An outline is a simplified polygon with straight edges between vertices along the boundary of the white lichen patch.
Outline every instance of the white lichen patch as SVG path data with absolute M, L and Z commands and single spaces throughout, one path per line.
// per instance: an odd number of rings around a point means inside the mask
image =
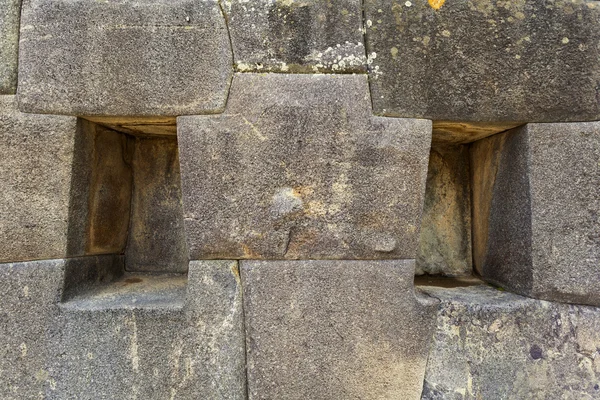
M 346 42 L 343 44 L 338 44 L 321 51 L 314 51 L 305 58 L 305 62 L 312 66 L 312 70 L 316 72 L 333 71 L 331 72 L 355 71 L 360 69 L 365 66 L 367 62 L 363 43 L 356 43 Z

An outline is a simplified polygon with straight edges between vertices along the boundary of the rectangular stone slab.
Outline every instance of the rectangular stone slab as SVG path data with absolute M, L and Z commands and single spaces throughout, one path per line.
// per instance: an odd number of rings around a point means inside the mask
M 223 109 L 232 72 L 232 54 L 224 18 L 217 0 L 194 1 L 190 0 L 153 0 L 141 2 L 122 0 L 103 2 L 92 0 L 24 0 L 22 15 L 19 72 L 19 101 L 21 110 L 28 112 L 79 115 L 130 116 L 168 116 L 216 112 Z
M 56 384 L 56 379 L 49 373 L 49 363 L 56 354 L 48 346 L 53 334 L 58 333 L 53 329 L 58 312 L 56 305 L 60 298 L 64 266 L 64 260 L 50 260 L 22 263 L 0 264 L 0 290 L 2 297 L 0 304 L 0 383 L 0 398 L 8 400 L 31 399 L 40 398 L 40 394 L 49 392 Z
M 365 72 L 367 59 L 363 42 L 362 23 L 362 5 L 360 0 L 330 0 L 326 2 L 319 0 L 297 1 L 261 0 L 235 0 L 223 2 L 234 52 L 235 65 L 238 71 L 269 72 Z
M 66 257 L 67 251 L 67 240 L 69 225 L 69 208 L 71 193 L 72 173 L 77 125 L 76 117 L 24 114 L 17 111 L 16 96 L 0 96 L 0 188 L 0 262 Z
M 217 258 L 252 259 L 289 259 L 304 258 L 333 259 L 414 258 L 416 254 L 431 136 L 431 121 L 372 117 L 366 75 L 237 74 L 233 82 L 226 112 L 217 116 L 187 116 L 178 118 L 178 124 L 185 225 L 191 259 Z
M 565 302 L 600 305 L 598 286 L 600 279 L 600 235 L 598 230 L 600 210 L 600 123 L 532 124 L 476 142 L 471 150 L 474 220 L 473 241 L 475 267 L 486 280 L 512 291 L 537 298 Z
M 15 94 L 17 87 L 17 65 L 19 37 L 19 25 L 21 5 L 21 0 L 0 0 L 0 95 L 5 94 Z
M 179 307 L 135 304 L 127 294 L 121 298 L 129 303 L 120 308 L 118 295 L 109 302 L 106 295 L 88 299 L 74 298 L 60 304 L 64 270 L 94 269 L 96 260 L 112 256 L 101 256 L 7 264 L 0 264 L 0 288 L 4 296 L 0 306 L 0 382 L 0 398 L 10 400 L 44 397 L 55 399 L 120 399 L 133 398 L 164 399 L 174 398 L 191 399 L 223 399 L 242 400 L 246 398 L 245 363 L 240 279 L 236 261 L 211 261 L 191 263 L 184 304 Z M 147 278 L 121 282 L 120 293 L 141 286 L 150 291 L 159 290 L 149 283 L 157 280 L 155 275 Z
M 131 396 L 141 398 L 223 399 L 244 400 L 246 392 L 241 285 L 236 261 L 202 261 L 190 263 L 186 295 L 183 307 L 131 306 L 94 309 L 89 301 L 79 304 L 67 303 L 62 305 L 63 314 L 60 323 L 60 340 L 54 344 L 56 351 L 63 354 L 52 364 L 56 379 L 56 391 L 64 398 L 86 398 L 90 392 L 99 397 L 120 399 Z M 137 275 L 141 278 L 129 281 L 129 289 L 134 290 L 136 285 L 146 285 L 143 275 Z M 156 276 L 152 275 L 146 280 L 150 281 Z
M 596 399 L 599 394 L 600 375 L 597 345 L 600 341 L 600 310 L 594 307 L 553 303 L 527 298 L 504 291 L 500 291 L 485 285 L 452 288 L 420 287 L 425 292 L 441 300 L 437 316 L 437 321 L 427 365 L 422 400 L 459 399 Z
M 600 79 L 600 5 L 597 1 L 531 0 L 501 1 L 445 0 L 414 1 L 396 0 L 365 0 L 366 40 L 370 66 L 370 81 L 375 112 L 382 115 L 464 122 L 551 122 L 600 120 L 600 103 L 598 99 L 598 83 Z
M 414 260 L 358 261 L 314 261 L 242 261 L 241 265 L 246 331 L 249 399 L 309 399 L 320 400 L 343 399 L 420 399 L 428 349 L 434 321 L 435 303 L 431 298 L 416 298 L 413 290 Z

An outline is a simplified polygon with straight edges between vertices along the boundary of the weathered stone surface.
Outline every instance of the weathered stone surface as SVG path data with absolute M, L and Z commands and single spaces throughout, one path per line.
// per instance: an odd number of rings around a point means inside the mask
M 600 341 L 600 310 L 596 308 L 563 304 L 530 299 L 482 285 L 458 288 L 448 288 L 418 287 L 430 295 L 440 299 L 436 329 L 428 360 L 422 400 L 511 399 L 567 399 L 571 400 L 596 399 L 600 397 L 600 354 L 598 348 Z
M 439 1 L 365 0 L 366 44 L 370 59 L 370 79 L 375 112 L 384 115 L 452 121 L 496 122 L 545 122 L 595 120 L 600 119 L 600 103 L 598 99 L 598 83 L 600 79 L 600 7 L 596 1 L 574 0 L 520 0 L 507 2 L 498 0 L 483 1 L 469 0 Z
M 21 0 L 0 0 L 0 94 L 15 94 L 17 86 L 17 67 L 19 34 L 19 25 Z
M 132 396 L 140 398 L 225 399 L 245 399 L 244 345 L 241 294 L 238 269 L 235 261 L 191 262 L 190 267 L 187 298 L 178 305 L 172 301 L 168 291 L 180 292 L 180 283 L 162 284 L 156 277 L 139 274 L 130 277 L 127 290 L 134 291 L 138 285 L 147 287 L 140 290 L 139 298 L 153 301 L 124 307 L 114 307 L 114 300 L 107 301 L 108 295 L 93 291 L 87 298 L 77 298 L 62 305 L 62 335 L 56 349 L 60 354 L 54 365 L 56 391 L 63 398 L 93 399 L 97 398 L 120 399 Z M 161 305 L 150 298 L 148 291 L 158 291 L 166 302 Z M 160 279 L 172 281 L 180 278 L 167 276 Z M 111 290 L 122 291 L 116 283 Z M 116 293 L 127 300 L 127 293 Z
M 474 143 L 471 153 L 474 217 L 474 259 L 476 268 L 486 280 L 521 294 L 543 299 L 586 304 L 600 305 L 600 296 L 596 286 L 600 279 L 600 237 L 598 230 L 600 218 L 600 123 L 559 123 L 553 124 L 532 124 Z
M 421 393 L 428 348 L 434 321 L 435 303 L 432 299 L 416 298 L 413 289 L 414 260 L 387 260 L 383 261 L 242 261 L 242 279 L 246 325 L 249 399 L 418 399 Z
M 238 71 L 317 72 L 366 72 L 366 55 L 363 41 L 361 0 L 302 1 L 260 0 L 256 1 L 238 0 L 224 1 L 224 8 L 227 15 L 233 48 L 235 65 Z
M 471 200 L 468 147 L 460 145 L 434 146 L 430 154 L 422 224 L 418 257 L 416 261 L 416 274 L 440 274 L 452 276 L 470 275 L 472 271 L 471 218 Z
M 372 117 L 370 108 L 366 75 L 331 75 L 237 74 L 234 79 L 226 112 L 218 116 L 187 116 L 178 118 L 178 131 L 181 156 L 184 217 L 191 258 L 278 258 L 415 258 L 417 248 L 431 132 L 430 121 Z
M 56 304 L 60 298 L 64 264 L 62 260 L 52 260 L 10 264 L 0 264 L 0 291 L 2 295 L 0 306 L 0 398 L 8 400 L 47 398 L 46 394 L 51 393 L 56 384 L 48 368 L 48 364 L 53 354 L 47 346 L 57 332 L 52 327 L 57 313 Z
M 0 96 L 0 188 L 0 262 L 63 257 L 67 254 L 67 245 L 69 210 L 74 145 L 77 128 L 76 118 L 70 117 L 22 114 L 16 110 L 16 96 Z
M 64 260 L 40 261 L 15 264 L 0 264 L 0 286 L 4 298 L 0 305 L 0 340 L 0 397 L 7 400 L 37 398 L 68 399 L 178 398 L 185 399 L 245 399 L 244 345 L 240 280 L 236 261 L 212 261 L 191 263 L 186 297 L 185 292 L 185 278 L 180 276 L 126 275 L 124 279 L 100 282 L 95 275 L 104 269 L 102 262 L 111 263 L 112 255 Z M 91 280 L 85 291 L 75 291 L 60 304 L 64 269 L 70 274 L 82 270 L 87 271 L 74 280 Z
M 190 0 L 154 0 L 134 3 L 124 0 L 119 0 L 107 3 L 90 0 L 24 0 L 22 13 L 19 73 L 19 103 L 21 111 L 60 114 L 127 116 L 167 116 L 216 112 L 223 109 L 232 72 L 232 55 L 225 22 L 217 0 L 194 1 Z
M 178 149 L 176 137 L 147 138 L 138 137 L 133 139 L 134 152 L 132 161 L 133 169 L 133 187 L 129 233 L 125 254 L 128 271 L 186 272 L 188 268 L 188 257 L 184 231 L 183 214 L 181 199 L 181 184 Z

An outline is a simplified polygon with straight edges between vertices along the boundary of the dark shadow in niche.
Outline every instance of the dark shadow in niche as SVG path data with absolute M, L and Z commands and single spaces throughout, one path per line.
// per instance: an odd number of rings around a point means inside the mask
M 189 258 L 184 234 L 177 136 L 172 134 L 160 135 L 120 132 L 79 118 L 75 147 L 69 211 L 68 260 L 66 264 L 62 306 L 75 309 L 154 308 L 181 308 L 184 301 Z

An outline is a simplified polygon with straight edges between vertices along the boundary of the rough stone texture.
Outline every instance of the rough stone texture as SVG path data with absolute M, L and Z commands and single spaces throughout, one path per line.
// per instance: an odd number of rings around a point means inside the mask
M 237 74 L 234 79 L 226 112 L 218 116 L 191 116 L 178 118 L 179 145 L 181 154 L 184 219 L 191 258 L 254 258 L 328 258 L 415 258 L 417 248 L 431 132 L 430 121 L 372 117 L 370 108 L 366 75 L 329 75 Z
M 469 159 L 468 147 L 460 145 L 434 146 L 430 154 L 419 250 L 416 262 L 416 274 L 441 274 L 451 276 L 471 275 L 472 271 L 471 218 Z
M 78 299 L 62 304 L 62 337 L 56 349 L 62 353 L 55 363 L 56 391 L 64 398 L 93 399 L 99 398 L 116 399 L 128 398 L 245 399 L 244 347 L 241 294 L 237 263 L 233 261 L 191 262 L 190 267 L 187 298 L 177 306 L 168 294 L 169 290 L 180 293 L 177 282 L 161 285 L 153 276 L 136 275 L 137 279 L 129 278 L 129 291 L 136 290 L 136 285 L 145 285 L 144 281 L 155 280 L 153 285 L 141 290 L 159 291 L 165 302 L 161 305 L 146 294 L 137 299 L 152 299 L 151 303 L 139 301 L 137 305 L 115 308 L 102 293 L 94 292 L 86 299 Z M 173 282 L 174 278 L 166 276 L 161 279 Z M 122 299 L 127 300 L 126 293 L 121 293 Z M 118 289 L 118 281 L 112 287 Z M 100 306 L 91 307 L 90 302 Z
M 133 170 L 132 210 L 126 251 L 125 251 L 127 271 L 143 271 L 186 272 L 188 267 L 188 257 L 184 231 L 183 214 L 181 199 L 181 183 L 178 150 L 176 137 L 148 138 L 139 137 L 134 139 Z
M 240 280 L 236 262 L 228 261 L 195 262 L 190 265 L 187 299 L 185 295 L 185 278 L 174 276 L 161 277 L 140 275 L 122 280 L 100 283 L 101 287 L 68 299 L 65 303 L 60 303 L 63 274 L 67 263 L 75 263 L 79 269 L 98 269 L 97 261 L 108 256 L 75 259 L 32 262 L 17 264 L 0 264 L 0 285 L 3 295 L 0 312 L 4 316 L 0 320 L 0 397 L 6 400 L 32 398 L 68 399 L 180 398 L 185 399 L 245 399 L 244 347 Z M 136 294 L 139 303 L 132 302 L 131 292 Z M 180 298 L 178 303 L 172 301 L 173 293 Z
M 562 304 L 530 299 L 482 285 L 468 287 L 448 288 L 418 287 L 430 295 L 440 299 L 436 329 L 428 360 L 422 400 L 513 399 L 555 399 L 574 400 L 597 399 L 600 395 L 600 312 L 597 308 Z
M 0 0 L 0 94 L 15 94 L 17 87 L 17 67 L 19 34 L 19 25 L 21 0 Z
M 0 304 L 0 399 L 9 400 L 51 398 L 52 389 L 56 384 L 48 369 L 48 364 L 53 354 L 47 345 L 57 333 L 52 327 L 57 311 L 55 304 L 59 301 L 62 284 L 63 261 L 53 260 L 10 264 L 0 264 L 0 290 L 2 297 Z
M 387 260 L 383 261 L 242 261 L 242 277 L 246 330 L 249 399 L 364 399 L 418 399 L 421 392 L 429 342 L 434 322 L 435 302 L 431 299 L 417 299 L 413 290 L 414 260 Z
M 246 0 L 232 0 L 224 2 L 224 8 L 227 15 L 234 55 L 235 66 L 238 71 L 317 72 L 366 72 L 366 57 L 362 29 L 362 9 L 360 0 L 331 0 L 327 1 L 311 0 L 302 1 L 286 0 L 259 0 L 250 2 Z
M 16 100 L 14 96 L 0 96 L 0 188 L 0 262 L 63 257 L 67 254 L 69 204 L 72 174 L 73 150 L 77 128 L 76 118 L 55 116 L 22 114 L 16 110 Z
M 600 280 L 600 237 L 598 229 L 600 222 L 600 123 L 559 123 L 553 124 L 532 124 L 476 142 L 472 147 L 471 156 L 474 208 L 474 259 L 476 268 L 486 280 L 518 293 L 542 299 L 585 304 L 600 305 L 597 284 Z
M 190 0 L 154 0 L 139 2 L 120 0 L 109 2 L 99 2 L 92 0 L 24 0 L 23 5 L 19 62 L 19 103 L 21 111 L 59 114 L 129 116 L 167 116 L 216 112 L 223 109 L 232 72 L 232 55 L 225 22 L 217 0 L 205 0 L 198 2 Z
M 600 119 L 600 102 L 598 98 L 598 83 L 600 79 L 600 7 L 596 1 L 539 0 L 491 1 L 467 0 L 441 1 L 365 0 L 366 44 L 369 55 L 371 86 L 375 112 L 384 115 L 454 121 L 495 122 L 545 122 L 595 120 Z

